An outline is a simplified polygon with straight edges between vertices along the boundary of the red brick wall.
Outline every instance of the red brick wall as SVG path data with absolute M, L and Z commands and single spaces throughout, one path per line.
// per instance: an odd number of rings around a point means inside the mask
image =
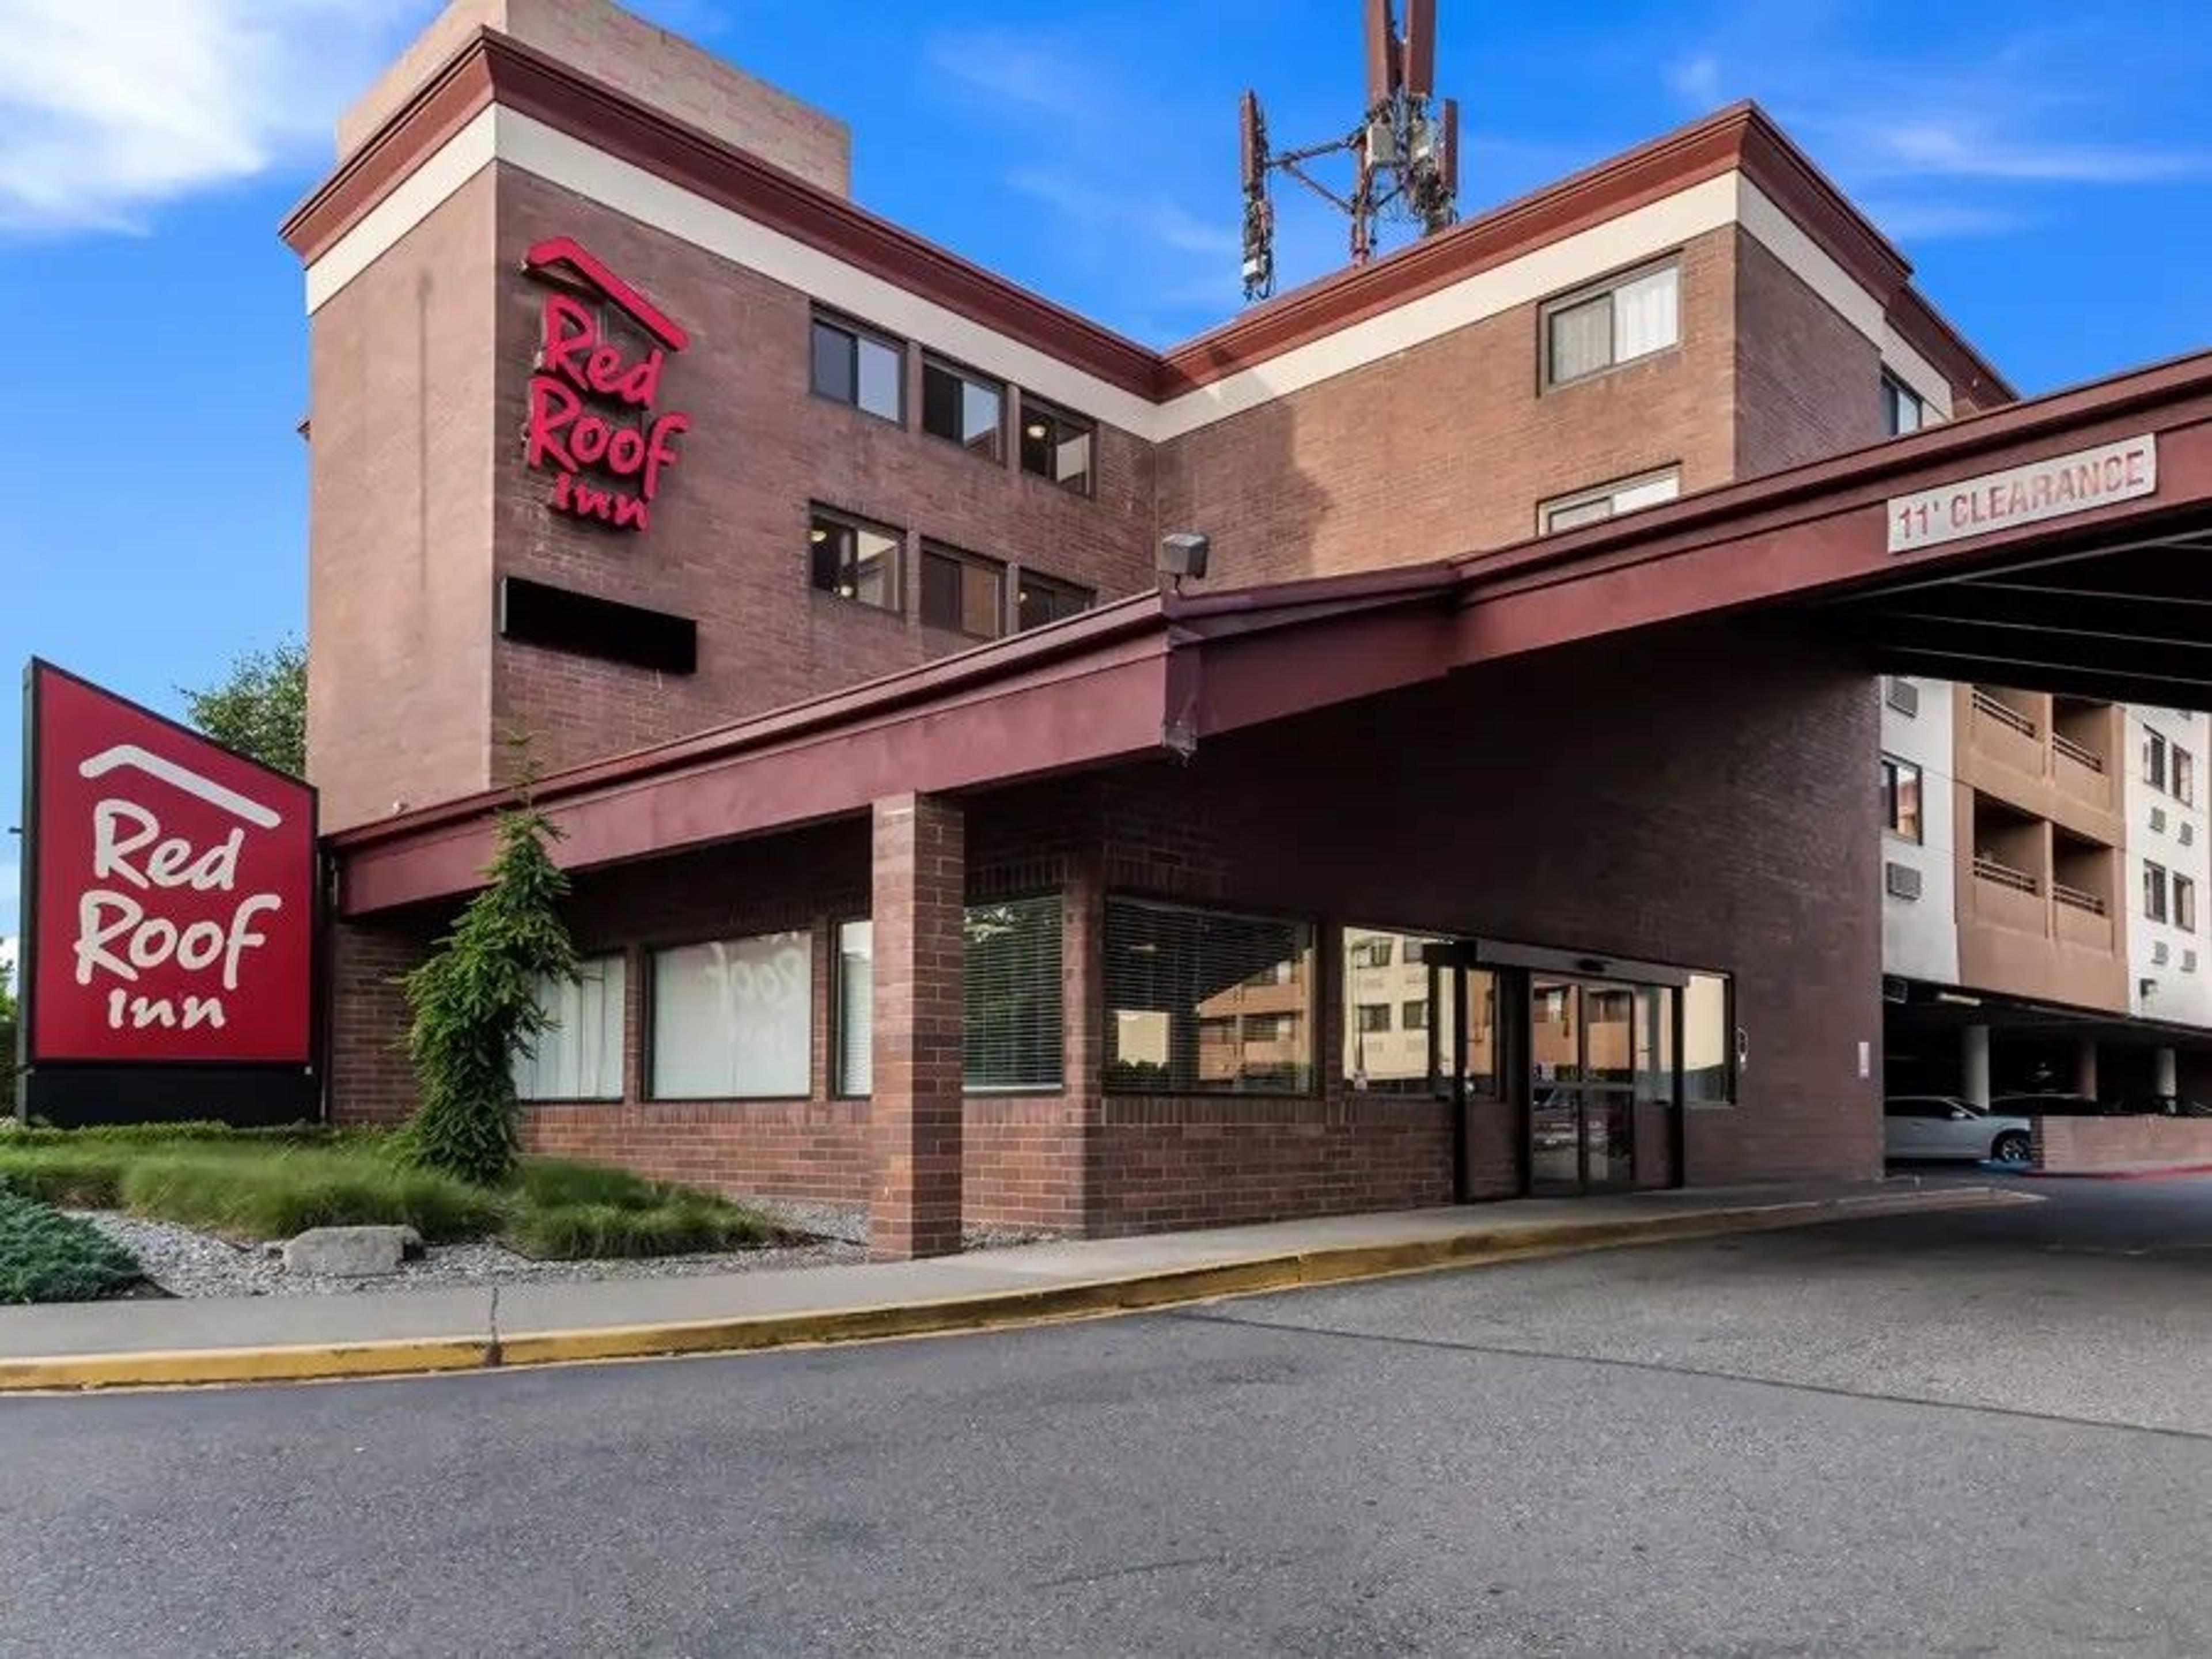
M 496 428 L 510 437 L 523 428 L 544 289 L 514 272 L 528 245 L 550 234 L 573 235 L 684 324 L 692 343 L 665 367 L 659 408 L 685 411 L 693 420 L 644 532 L 616 532 L 550 509 L 550 477 L 527 469 L 519 440 L 500 444 L 492 471 L 498 503 L 497 569 L 697 619 L 699 672 L 672 677 L 502 641 L 494 646 L 493 727 L 533 732 L 542 763 L 553 768 L 645 745 L 895 671 L 975 642 L 920 623 L 918 546 L 923 536 L 1121 597 L 1153 583 L 1152 466 L 1148 445 L 1113 428 L 1099 434 L 1096 498 L 1079 497 L 1012 465 L 994 465 L 919 430 L 920 359 L 908 363 L 908 430 L 811 394 L 809 296 L 510 168 L 500 171 Z M 898 617 L 813 591 L 808 581 L 808 513 L 818 501 L 908 532 L 906 614 Z
M 1551 392 L 1540 392 L 1539 307 L 1523 306 L 1170 441 L 1160 448 L 1160 526 L 1206 530 L 1213 540 L 1212 581 L 1231 586 L 1437 559 L 1534 536 L 1537 502 L 1679 462 L 1685 492 L 1725 482 L 1735 475 L 1732 368 L 1735 294 L 1734 232 L 1723 229 L 1696 238 L 1683 247 L 1680 345 Z
M 332 1121 L 343 1124 L 391 1124 L 404 1119 L 416 1105 L 416 1091 L 404 1044 L 410 1020 L 399 979 L 422 960 L 434 930 L 429 921 L 401 919 L 336 925 L 332 927 L 326 1109 Z
M 1753 238 L 1737 230 L 1735 352 L 1738 477 L 1753 478 L 1878 441 L 1882 436 L 1880 404 L 1881 363 L 1878 349 Z
M 320 790 L 321 825 L 328 831 L 485 787 L 490 742 L 493 396 L 494 185 L 488 170 L 475 178 L 314 313 L 310 324 L 310 505 L 308 773 Z
M 1872 1176 L 1882 1167 L 1876 1083 L 1856 1077 L 1856 1042 L 1881 1043 L 1875 805 L 1862 781 L 1878 744 L 1875 702 L 1856 666 L 1781 623 L 1759 621 L 1601 642 L 1203 744 L 1190 763 L 1129 769 L 1107 786 L 1108 877 L 1118 886 L 1420 932 L 1432 930 L 1732 972 L 1751 1053 L 1738 1106 L 1688 1114 L 1686 1179 L 1692 1183 L 1810 1176 Z M 1325 1021 L 1321 1053 L 1333 1054 L 1337 1028 Z
M 858 1203 L 866 1199 L 868 1164 L 868 1105 L 865 1101 L 684 1103 L 545 1105 L 525 1111 L 523 1137 L 526 1149 L 627 1168 L 640 1175 L 737 1194 Z
M 1472 671 L 1447 682 L 1204 743 L 1194 758 L 978 796 L 967 805 L 969 897 L 1063 890 L 1068 1086 L 1056 1097 L 969 1099 L 963 1111 L 965 1218 L 1105 1232 L 1443 1201 L 1450 1194 L 1449 1109 L 1436 1102 L 1353 1092 L 1341 1081 L 1340 923 L 1461 934 L 1732 972 L 1750 1054 L 1736 1105 L 1691 1111 L 1684 1126 L 1690 1183 L 1880 1172 L 1877 1085 L 1856 1076 L 1856 1042 L 1880 1043 L 1876 808 L 1863 779 L 1877 711 L 1865 677 L 1814 638 L 1765 621 L 1681 629 Z M 580 941 L 631 947 L 629 1099 L 620 1105 L 534 1109 L 531 1142 L 737 1190 L 852 1200 L 865 1182 L 867 1108 L 828 1097 L 831 921 L 868 908 L 866 826 L 850 823 L 586 875 L 572 907 Z M 1318 922 L 1320 1091 L 1311 1098 L 1103 1097 L 1098 928 L 1109 890 L 1307 915 Z M 647 946 L 785 927 L 815 929 L 816 1061 L 805 1102 L 651 1103 L 644 1094 Z M 1470 1128 L 1469 1188 L 1479 1196 L 1513 1191 L 1519 1152 L 1514 1113 L 1479 1108 Z M 341 1097 L 358 1116 L 404 1091 L 404 1073 L 362 1066 L 380 1015 L 363 1000 L 340 1048 Z M 404 956 L 351 943 L 341 991 Z M 1664 1134 L 1645 1115 L 1644 1172 L 1664 1175 Z

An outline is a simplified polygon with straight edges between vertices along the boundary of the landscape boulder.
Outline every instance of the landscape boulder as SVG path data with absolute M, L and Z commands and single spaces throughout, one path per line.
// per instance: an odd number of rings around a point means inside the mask
M 396 1273 L 404 1259 L 421 1252 L 422 1242 L 415 1229 L 403 1225 L 364 1224 L 313 1228 L 296 1236 L 283 1245 L 283 1260 L 287 1273 L 315 1277 L 356 1278 Z

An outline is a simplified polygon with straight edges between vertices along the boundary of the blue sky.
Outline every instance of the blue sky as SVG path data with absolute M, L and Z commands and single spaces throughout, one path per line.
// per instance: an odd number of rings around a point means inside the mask
M 34 652 L 166 709 L 240 653 L 302 629 L 304 617 L 304 333 L 299 273 L 275 226 L 328 167 L 331 118 L 437 8 L 424 0 L 176 0 L 124 7 L 83 0 L 0 0 L 0 313 L 11 318 L 4 368 L 20 421 L 8 442 L 7 509 L 0 514 L 0 664 L 12 671 Z M 1441 0 L 1439 87 L 1461 97 L 1468 131 L 1462 208 L 1474 212 L 1741 96 L 1757 96 L 1909 253 L 1924 291 L 2028 392 L 2204 346 L 2212 249 L 2212 29 L 2200 0 L 2008 0 L 1947 6 L 1879 0 Z M 827 51 L 820 0 L 662 0 L 639 9 L 849 121 L 863 204 L 1148 343 L 1170 343 L 1237 309 L 1234 102 L 1246 83 L 1260 88 L 1279 144 L 1347 128 L 1361 94 L 1357 0 L 1064 0 L 1045 8 L 989 0 L 856 0 Z M 1281 195 L 1285 285 L 1340 262 L 1339 228 Z M 15 821 L 20 759 L 12 702 L 0 725 L 0 826 Z M 15 929 L 14 838 L 0 837 L 0 937 Z

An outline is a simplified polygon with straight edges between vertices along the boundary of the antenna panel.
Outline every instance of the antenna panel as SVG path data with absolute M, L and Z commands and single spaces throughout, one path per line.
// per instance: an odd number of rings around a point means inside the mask
M 1433 93 L 1434 84 L 1436 27 L 1436 0 L 1407 0 L 1403 52 L 1403 80 L 1405 90 L 1414 98 L 1426 98 Z
M 1364 26 L 1368 106 L 1371 108 L 1393 96 L 1401 80 L 1398 42 L 1391 14 L 1390 0 L 1365 0 Z

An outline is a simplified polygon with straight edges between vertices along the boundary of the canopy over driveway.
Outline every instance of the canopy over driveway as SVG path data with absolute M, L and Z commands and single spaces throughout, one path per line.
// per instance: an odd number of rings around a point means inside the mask
M 559 854 L 569 866 L 605 865 L 859 812 L 899 792 L 949 793 L 1190 750 L 1224 732 L 1401 688 L 1489 661 L 1698 617 L 1768 611 L 1818 614 L 1864 644 L 1869 666 L 2182 708 L 2212 707 L 2212 352 L 2069 390 L 1600 525 L 1457 560 L 1235 591 L 1141 596 L 901 674 L 543 780 L 537 798 L 567 832 Z M 338 834 L 341 914 L 354 915 L 463 892 L 477 884 L 504 793 L 493 791 Z
M 1759 605 L 1818 606 L 1865 641 L 1877 667 L 2177 708 L 2212 708 L 2212 354 L 2203 354 L 2001 410 L 1585 530 L 1462 561 L 1462 657 L 1478 660 L 1702 613 Z

